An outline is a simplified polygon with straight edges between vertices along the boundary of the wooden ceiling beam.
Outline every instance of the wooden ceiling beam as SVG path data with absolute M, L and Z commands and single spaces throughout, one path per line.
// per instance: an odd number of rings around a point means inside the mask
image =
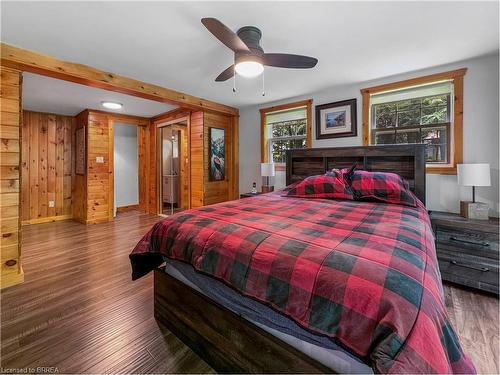
M 1 65 L 10 68 L 39 74 L 55 78 L 121 93 L 165 103 L 178 105 L 184 108 L 199 110 L 208 110 L 231 115 L 238 115 L 238 109 L 159 86 L 117 75 L 84 65 L 61 60 L 50 56 L 1 43 Z

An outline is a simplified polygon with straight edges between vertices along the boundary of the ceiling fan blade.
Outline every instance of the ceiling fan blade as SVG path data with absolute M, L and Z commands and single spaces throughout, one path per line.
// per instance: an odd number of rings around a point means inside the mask
M 220 82 L 225 81 L 234 76 L 234 65 L 231 65 L 231 66 L 224 70 L 215 80 L 215 81 Z
M 214 18 L 203 18 L 201 21 L 204 26 L 218 39 L 225 45 L 233 51 L 235 52 L 239 52 L 243 51 L 250 52 L 249 48 L 247 46 L 238 36 L 238 35 L 231 30 L 218 20 Z
M 272 53 L 265 53 L 263 57 L 264 63 L 265 65 L 270 66 L 284 68 L 293 68 L 300 69 L 313 68 L 317 64 L 318 60 L 315 58 L 306 56 L 290 54 Z

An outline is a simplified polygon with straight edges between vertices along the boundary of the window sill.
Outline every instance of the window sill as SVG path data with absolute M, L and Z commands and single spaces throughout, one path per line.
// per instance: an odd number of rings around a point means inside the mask
M 457 174 L 457 170 L 455 166 L 429 166 L 427 167 L 426 168 L 426 173 L 433 174 L 438 174 L 455 175 Z

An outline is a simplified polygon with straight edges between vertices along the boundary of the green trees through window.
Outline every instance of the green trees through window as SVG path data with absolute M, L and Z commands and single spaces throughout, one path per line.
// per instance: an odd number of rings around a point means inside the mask
M 301 119 L 271 123 L 267 124 L 269 137 L 268 142 L 270 153 L 273 163 L 285 163 L 285 152 L 287 149 L 300 148 L 306 148 L 306 118 Z
M 373 104 L 371 108 L 372 120 L 372 144 L 391 144 L 414 143 L 423 143 L 427 145 L 427 162 L 434 163 L 448 163 L 449 159 L 450 139 L 450 94 L 441 94 L 385 103 Z

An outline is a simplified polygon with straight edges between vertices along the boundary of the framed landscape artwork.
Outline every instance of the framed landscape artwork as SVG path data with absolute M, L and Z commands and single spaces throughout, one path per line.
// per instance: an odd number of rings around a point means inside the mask
M 340 101 L 316 106 L 316 139 L 322 139 L 357 136 L 357 120 L 356 115 L 357 103 L 356 99 L 349 99 L 351 100 Z
M 210 128 L 209 135 L 209 181 L 221 181 L 225 179 L 225 130 L 217 128 Z

